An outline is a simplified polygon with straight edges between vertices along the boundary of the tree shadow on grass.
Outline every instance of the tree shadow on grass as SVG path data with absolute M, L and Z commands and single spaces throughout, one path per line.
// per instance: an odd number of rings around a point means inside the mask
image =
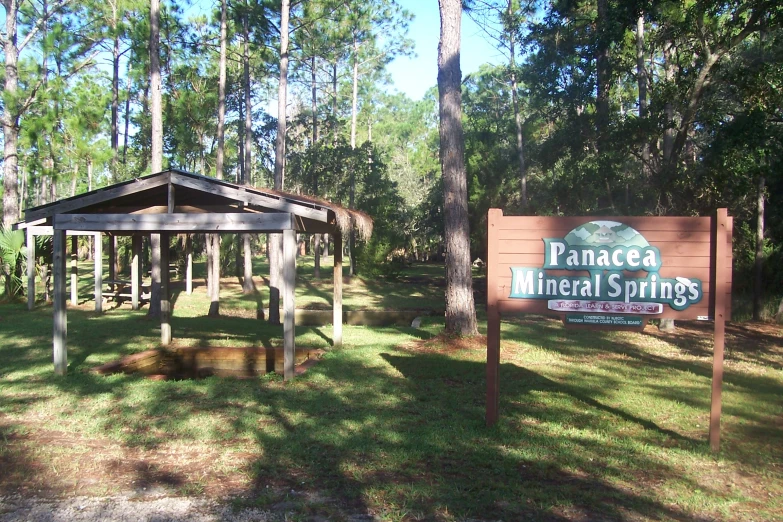
M 670 473 L 667 467 L 631 449 L 606 447 L 596 441 L 565 436 L 555 438 L 542 426 L 489 429 L 483 426 L 483 394 L 482 364 L 429 355 L 406 356 L 386 354 L 382 356 L 396 372 L 382 367 L 366 367 L 360 360 L 322 365 L 314 370 L 322 376 L 360 382 L 341 394 L 329 388 L 313 389 L 313 385 L 266 392 L 263 414 L 285 429 L 279 433 L 259 429 L 254 436 L 263 453 L 250 467 L 255 488 L 248 493 L 251 498 L 270 484 L 299 491 L 315 484 L 333 501 L 343 503 L 342 509 L 370 508 L 382 518 L 408 516 L 417 519 L 437 519 L 443 517 L 497 519 L 571 520 L 575 513 L 590 519 L 625 520 L 631 513 L 647 517 L 692 520 L 689 515 L 659 503 L 643 491 L 618 486 L 612 479 L 631 479 L 623 469 L 607 464 L 615 458 L 634 459 L 639 467 L 655 473 Z M 562 387 L 527 370 L 507 369 L 518 382 L 524 382 L 516 392 L 526 396 L 536 392 L 563 394 Z M 666 431 L 609 407 L 604 413 L 649 426 L 668 436 Z M 565 393 L 591 407 L 596 403 L 569 389 Z M 552 413 L 567 421 L 571 411 Z M 519 452 L 508 451 L 517 445 Z
M 677 472 L 662 455 L 645 449 L 646 444 L 670 440 L 683 451 L 692 451 L 693 440 L 658 426 L 655 422 L 606 403 L 593 387 L 600 374 L 580 382 L 561 383 L 528 369 L 508 364 L 501 365 L 503 421 L 491 429 L 484 426 L 485 363 L 426 353 L 413 353 L 375 346 L 336 350 L 301 377 L 287 383 L 261 379 L 246 381 L 211 378 L 196 381 L 154 382 L 130 376 L 103 377 L 81 372 L 93 356 L 121 353 L 158 339 L 157 326 L 132 314 L 104 315 L 94 322 L 86 312 L 71 315 L 78 337 L 71 345 L 71 355 L 80 361 L 66 379 L 47 375 L 38 382 L 17 378 L 4 382 L 5 390 L 19 390 L 19 396 L 54 387 L 61 398 L 64 418 L 77 419 L 84 433 L 104 434 L 126 449 L 151 451 L 172 444 L 252 447 L 253 456 L 242 470 L 249 482 L 240 502 L 299 514 L 341 519 L 350 514 L 372 512 L 382 518 L 544 520 L 618 520 L 651 519 L 695 520 L 693 514 L 665 504 L 647 484 L 662 482 Z M 240 345 L 279 335 L 279 331 L 245 318 L 176 318 L 175 330 L 208 343 L 231 333 Z M 10 363 L 17 371 L 51 361 L 50 317 L 43 342 L 37 342 L 31 358 Z M 137 480 L 144 480 L 145 468 L 156 472 L 145 480 L 166 480 L 179 487 L 185 479 L 173 467 L 139 468 Z M 376 329 L 373 343 L 393 338 L 394 329 Z M 23 336 L 27 326 L 10 320 L 11 336 Z M 636 428 L 626 442 L 617 429 L 618 423 Z M 690 489 L 706 489 L 684 476 L 678 484 Z M 19 403 L 15 408 L 28 409 L 31 403 Z

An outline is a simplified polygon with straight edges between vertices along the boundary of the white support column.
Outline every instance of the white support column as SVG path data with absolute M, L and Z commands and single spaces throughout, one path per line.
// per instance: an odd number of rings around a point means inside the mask
M 342 262 L 343 258 L 342 235 L 339 231 L 332 234 L 333 240 L 334 287 L 333 306 L 333 347 L 341 347 L 343 343 L 342 339 L 343 315 L 342 297 L 343 289 L 343 271 Z
M 172 337 L 172 333 L 170 321 L 170 314 L 171 310 L 170 306 L 169 285 L 170 278 L 169 259 L 169 234 L 164 232 L 160 234 L 160 257 L 161 271 L 160 294 L 161 343 L 162 346 L 167 346 L 171 343 Z
M 186 238 L 185 246 L 186 252 L 186 294 L 191 296 L 193 287 L 192 278 L 193 261 L 192 242 L 192 235 L 187 233 Z
M 55 373 L 64 376 L 67 372 L 67 322 L 66 299 L 66 230 L 55 230 L 53 234 L 53 257 L 54 293 L 53 342 L 53 356 Z
M 295 266 L 296 244 L 296 234 L 294 230 L 283 230 L 283 287 L 284 321 L 284 379 L 287 380 L 294 378 L 295 356 L 295 303 L 294 296 L 295 278 L 296 270 Z
M 103 255 L 102 250 L 102 235 L 99 233 L 94 236 L 94 277 L 95 311 L 101 313 L 102 311 L 102 259 Z
M 141 263 L 142 241 L 142 236 L 138 235 L 132 235 L 132 249 L 131 272 L 131 290 L 132 310 L 138 310 L 139 306 L 141 285 Z
M 78 305 L 78 292 L 77 288 L 78 280 L 78 270 L 77 266 L 78 254 L 78 236 L 72 234 L 71 239 L 70 271 L 70 299 L 71 305 Z
M 35 280 L 36 282 L 35 263 L 36 257 L 35 236 L 29 227 L 26 231 L 27 251 L 27 302 L 28 310 L 32 310 L 35 306 L 36 290 Z

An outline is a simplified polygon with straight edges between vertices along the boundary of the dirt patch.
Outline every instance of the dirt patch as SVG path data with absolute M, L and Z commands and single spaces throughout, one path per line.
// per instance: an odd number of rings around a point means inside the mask
M 462 337 L 445 334 L 441 334 L 427 339 L 413 341 L 404 344 L 398 347 L 401 351 L 434 353 L 446 355 L 454 354 L 460 352 L 486 352 L 486 336 Z

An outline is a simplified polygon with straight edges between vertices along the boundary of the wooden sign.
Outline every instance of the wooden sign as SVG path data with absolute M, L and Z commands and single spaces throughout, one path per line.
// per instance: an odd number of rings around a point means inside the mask
M 649 319 L 711 320 L 715 321 L 716 368 L 722 380 L 723 323 L 730 317 L 732 219 L 723 208 L 712 217 L 538 217 L 504 216 L 501 209 L 491 209 L 488 214 L 487 311 L 488 317 L 487 424 L 492 425 L 498 419 L 498 391 L 497 372 L 499 365 L 500 319 L 503 313 L 525 313 L 555 315 L 561 318 L 567 327 L 594 329 L 642 329 Z M 713 378 L 713 398 L 718 400 L 718 423 L 719 417 L 720 384 L 716 391 Z M 711 441 L 717 449 L 717 435 L 711 426 Z

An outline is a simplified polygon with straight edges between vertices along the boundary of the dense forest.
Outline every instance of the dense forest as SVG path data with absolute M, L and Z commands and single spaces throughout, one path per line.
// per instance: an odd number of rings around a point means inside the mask
M 435 87 L 419 102 L 389 91 L 386 67 L 396 56 L 413 52 L 407 29 L 411 16 L 393 0 L 312 0 L 288 4 L 288 0 L 221 0 L 207 13 L 170 0 L 161 3 L 132 0 L 3 0 L 6 16 L 3 31 L 3 224 L 16 222 L 23 209 L 154 172 L 154 90 L 161 91 L 163 166 L 248 184 L 321 197 L 366 211 L 376 220 L 371 243 L 356 245 L 358 270 L 371 270 L 398 256 L 412 261 L 443 258 L 443 186 L 439 164 L 438 97 Z M 565 0 L 549 2 L 510 0 L 472 0 L 464 3 L 465 16 L 473 17 L 507 58 L 503 65 L 487 65 L 462 80 L 462 102 L 472 259 L 484 256 L 487 209 L 502 206 L 508 214 L 569 215 L 707 215 L 724 205 L 735 219 L 735 294 L 763 288 L 770 300 L 783 289 L 783 204 L 783 5 L 777 0 Z M 289 82 L 281 99 L 279 85 L 283 76 Z M 282 131 L 285 147 L 274 143 Z

